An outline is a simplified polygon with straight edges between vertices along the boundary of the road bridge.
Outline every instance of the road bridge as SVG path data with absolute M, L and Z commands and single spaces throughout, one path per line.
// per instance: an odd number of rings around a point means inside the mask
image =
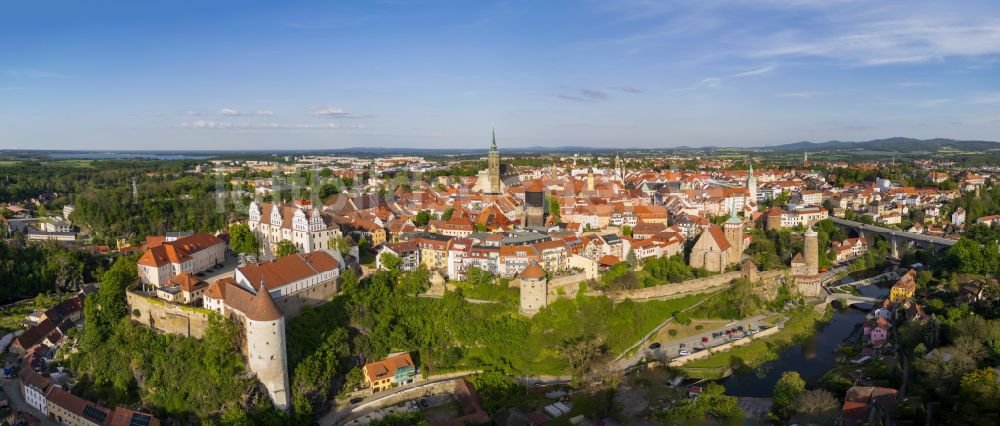
M 955 244 L 957 240 L 941 237 L 922 234 L 877 226 L 830 216 L 830 219 L 836 226 L 855 231 L 870 244 L 874 235 L 880 235 L 888 241 L 890 245 L 890 256 L 899 260 L 899 249 L 901 245 L 908 244 L 917 245 L 925 249 L 943 250 Z

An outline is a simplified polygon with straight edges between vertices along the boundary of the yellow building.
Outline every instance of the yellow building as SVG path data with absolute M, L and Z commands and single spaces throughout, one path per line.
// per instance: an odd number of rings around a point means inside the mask
M 917 270 L 911 269 L 898 280 L 891 289 L 890 294 L 890 301 L 897 303 L 901 303 L 910 298 L 914 295 L 916 288 L 916 283 L 915 279 Z

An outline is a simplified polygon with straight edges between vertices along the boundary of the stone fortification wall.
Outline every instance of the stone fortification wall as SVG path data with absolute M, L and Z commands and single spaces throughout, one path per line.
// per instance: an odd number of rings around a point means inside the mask
M 133 320 L 153 329 L 163 332 L 198 338 L 202 338 L 208 326 L 208 318 L 210 311 L 205 309 L 170 303 L 150 297 L 143 296 L 128 289 L 126 295 L 130 316 Z

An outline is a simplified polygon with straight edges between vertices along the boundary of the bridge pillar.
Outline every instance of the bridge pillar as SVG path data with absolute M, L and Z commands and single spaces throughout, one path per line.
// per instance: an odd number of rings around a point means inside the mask
M 890 253 L 890 257 L 894 259 L 900 259 L 899 252 L 899 241 L 895 236 L 891 236 L 889 240 L 891 248 Z

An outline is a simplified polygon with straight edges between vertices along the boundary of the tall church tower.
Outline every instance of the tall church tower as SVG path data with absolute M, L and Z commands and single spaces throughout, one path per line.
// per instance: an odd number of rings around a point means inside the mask
M 757 184 L 752 165 L 752 161 L 749 165 L 749 169 L 747 182 L 747 186 L 749 198 L 748 202 L 757 203 Z
M 622 165 L 622 161 L 619 154 L 616 154 L 615 163 L 615 175 L 619 181 L 624 182 L 624 170 Z
M 587 180 L 586 179 L 587 185 L 587 190 L 590 191 L 594 191 L 595 189 L 595 179 L 593 171 L 592 167 L 588 169 Z
M 488 169 L 489 193 L 495 194 L 499 194 L 503 191 L 501 190 L 500 169 L 500 158 L 496 143 L 495 130 L 493 130 L 492 137 L 492 144 L 488 156 Z

